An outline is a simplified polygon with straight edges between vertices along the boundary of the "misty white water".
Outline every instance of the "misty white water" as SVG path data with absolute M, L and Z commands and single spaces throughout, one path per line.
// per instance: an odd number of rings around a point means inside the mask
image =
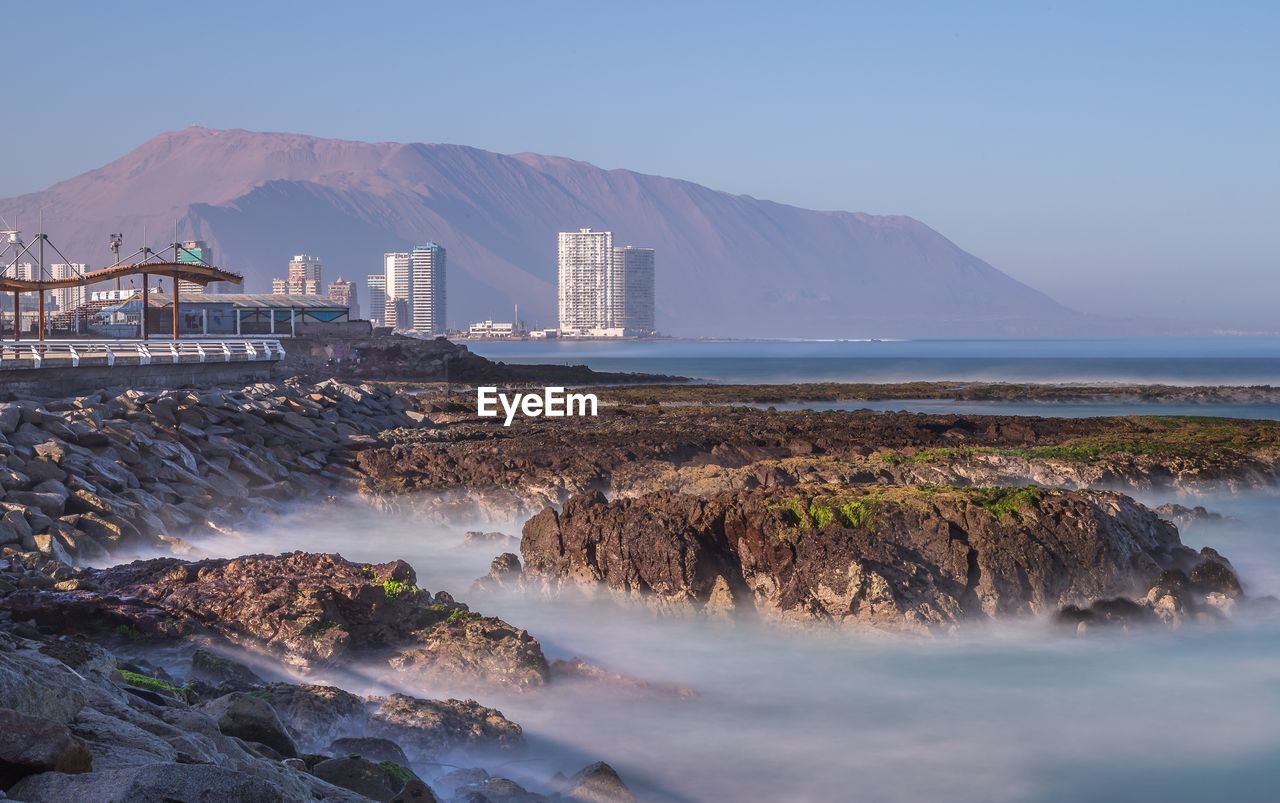
M 231 538 L 200 544 L 222 555 L 293 550 L 332 551 L 360 561 L 409 560 L 423 589 L 448 591 L 477 609 L 531 630 L 551 659 L 578 656 L 651 683 L 691 688 L 696 697 L 558 682 L 536 693 L 475 695 L 526 728 L 528 753 L 489 765 L 492 770 L 529 784 L 601 759 L 610 762 L 644 799 L 684 801 L 757 800 L 1136 800 L 1271 799 L 1280 774 L 1280 623 L 1242 619 L 1220 626 L 1077 638 L 1039 620 L 966 628 L 957 636 L 931 639 L 748 627 L 700 620 L 658 619 L 638 608 L 580 596 L 482 595 L 467 590 L 501 548 L 462 546 L 462 526 L 440 527 L 370 510 L 356 499 L 287 518 L 246 540 Z M 1191 546 L 1213 545 L 1234 561 L 1251 595 L 1280 593 L 1280 563 L 1272 524 L 1280 517 L 1280 496 L 1258 493 L 1236 497 L 1181 498 L 1233 517 L 1222 523 L 1189 527 L 1182 536 Z M 361 692 L 395 688 L 421 696 L 444 696 L 450 689 L 406 686 L 391 673 L 371 672 Z M 350 675 L 330 679 L 351 689 Z M 500 529 L 519 535 L 516 522 Z

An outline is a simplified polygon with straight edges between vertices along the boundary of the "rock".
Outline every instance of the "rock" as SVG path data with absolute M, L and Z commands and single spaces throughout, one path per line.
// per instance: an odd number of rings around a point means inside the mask
M 230 658 L 205 648 L 197 648 L 192 655 L 191 662 L 193 679 L 210 684 L 218 689 L 224 690 L 223 694 L 235 691 L 246 692 L 266 685 L 264 681 L 246 666 Z
M 198 707 L 199 709 L 213 718 L 222 733 L 249 741 L 262 743 L 286 757 L 297 757 L 297 748 L 271 704 L 264 699 L 244 692 L 234 692 Z
M 367 719 L 363 699 L 336 687 L 311 684 L 272 683 L 268 686 L 265 695 L 300 746 L 309 752 L 317 752 L 337 738 L 350 734 L 364 732 Z
M 456 749 L 513 749 L 525 745 L 521 727 L 504 716 L 501 711 L 484 706 L 474 700 L 427 700 L 400 694 L 368 697 L 366 708 L 368 717 L 367 732 L 392 739 L 406 750 L 414 760 L 432 760 Z
M 14 404 L 8 403 L 0 403 L 0 435 L 9 435 L 16 431 L 22 420 L 22 411 L 20 407 Z
M 491 563 L 489 574 L 476 580 L 472 586 L 473 590 L 488 591 L 503 589 L 512 589 L 518 587 L 522 576 L 522 567 L 518 556 L 512 553 L 503 553 L 495 558 Z
M 550 799 L 545 796 L 531 792 L 512 780 L 498 777 L 460 786 L 456 790 L 452 801 L 465 801 L 469 803 L 550 803 Z
M 357 756 L 375 762 L 389 761 L 402 766 L 409 766 L 409 760 L 399 745 L 388 739 L 373 737 L 345 737 L 334 740 L 324 752 L 334 756 L 341 757 Z
M 431 683 L 471 687 L 500 684 L 523 689 L 545 683 L 548 669 L 538 641 L 525 631 L 493 618 L 483 617 L 450 600 L 418 588 L 412 567 L 402 561 L 376 565 L 354 563 L 337 556 L 297 552 L 278 556 L 248 556 L 231 560 L 186 561 L 159 559 L 89 571 L 83 576 L 102 589 L 97 595 L 78 591 L 60 598 L 10 597 L 7 604 L 48 622 L 74 611 L 86 628 L 98 617 L 102 628 L 114 630 L 123 625 L 148 635 L 173 634 L 203 628 L 244 646 L 264 649 L 300 671 L 356 659 L 377 659 L 398 670 L 420 674 Z
M 1201 554 L 1205 559 L 1198 563 L 1188 574 L 1188 579 L 1203 593 L 1217 592 L 1231 598 L 1241 597 L 1242 590 L 1238 577 L 1228 562 L 1215 551 L 1206 547 Z
M 728 606 L 782 620 L 819 621 L 893 629 L 922 630 L 952 626 L 960 621 L 1053 612 L 1065 605 L 1084 605 L 1144 588 L 1165 569 L 1188 567 L 1196 555 L 1180 543 L 1175 527 L 1132 500 L 1114 492 L 984 488 L 802 485 L 790 488 L 724 492 L 706 497 L 662 492 L 607 501 L 599 494 L 572 497 L 561 513 L 549 508 L 526 522 L 522 544 L 525 584 L 598 583 L 664 610 L 720 612 Z
M 72 774 L 89 772 L 92 767 L 92 757 L 84 741 L 74 736 L 64 724 L 29 716 L 7 708 L 0 710 L 0 788 L 8 789 L 24 777 L 45 772 L 55 772 Z
M 399 764 L 388 761 L 378 763 L 359 757 L 345 757 L 325 760 L 312 767 L 312 773 L 317 777 L 330 783 L 350 790 L 376 801 L 390 801 L 399 799 L 432 802 L 437 800 L 428 787 L 411 772 Z M 405 790 L 412 782 L 414 789 Z M 409 795 L 401 797 L 407 791 Z
M 468 546 L 505 546 L 518 547 L 519 539 L 501 532 L 467 531 L 463 535 L 464 544 Z
M 246 803 L 282 803 L 287 799 L 280 789 L 265 780 L 228 767 L 198 764 L 157 763 L 115 770 L 74 775 L 53 772 L 28 777 L 9 790 L 10 797 L 21 800 L 42 801 L 74 801 L 78 803 L 172 803 L 176 801 L 242 801 Z
M 605 762 L 596 762 L 584 768 L 570 778 L 567 785 L 566 798 L 577 801 L 589 801 L 593 803 L 633 803 L 636 799 L 615 770 Z

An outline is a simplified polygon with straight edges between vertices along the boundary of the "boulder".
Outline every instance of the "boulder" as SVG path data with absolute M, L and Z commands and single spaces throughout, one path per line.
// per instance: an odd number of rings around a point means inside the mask
M 388 761 L 403 766 L 409 766 L 409 760 L 399 745 L 388 739 L 373 737 L 345 737 L 334 740 L 328 747 L 325 752 L 336 757 L 358 756 L 374 762 Z
M 379 763 L 360 757 L 344 757 L 321 761 L 312 767 L 312 774 L 327 782 L 350 790 L 376 801 L 413 800 L 434 803 L 436 798 L 429 788 L 409 770 L 395 762 L 385 761 Z
M 86 773 L 92 769 L 92 757 L 85 742 L 72 734 L 65 724 L 29 716 L 7 708 L 0 708 L 0 788 L 7 789 L 25 777 L 43 772 Z
M 287 757 L 296 757 L 298 753 L 296 745 L 271 704 L 264 699 L 245 692 L 234 692 L 203 705 L 198 708 L 214 719 L 223 734 L 236 737 L 250 742 L 258 742 Z
M 264 686 L 265 682 L 246 666 L 226 656 L 214 652 L 206 648 L 197 648 L 193 654 L 191 660 L 191 676 L 195 680 L 210 684 L 216 688 L 228 692 L 238 691 L 245 692 Z
M 570 800 L 594 803 L 634 803 L 635 797 L 617 773 L 608 763 L 596 762 L 584 768 L 569 779 L 565 794 Z
M 229 767 L 201 764 L 156 763 L 114 770 L 73 775 L 56 772 L 45 773 L 28 777 L 9 790 L 10 796 L 19 800 L 42 801 L 73 801 L 83 803 L 173 803 L 177 801 L 218 801 L 251 803 L 282 803 L 287 799 L 280 788 L 263 779 Z

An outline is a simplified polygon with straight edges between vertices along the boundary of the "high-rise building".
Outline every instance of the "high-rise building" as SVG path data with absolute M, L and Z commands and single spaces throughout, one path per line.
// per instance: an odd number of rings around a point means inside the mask
M 412 297 L 413 281 L 411 253 L 407 252 L 390 252 L 384 254 L 384 310 L 383 325 L 401 329 L 409 329 L 412 324 L 408 311 L 408 307 Z M 404 301 L 405 309 L 402 314 L 397 315 L 394 301 L 399 300 Z
M 290 285 L 298 285 L 305 286 L 308 281 L 315 281 L 317 289 L 322 283 L 322 264 L 320 258 L 304 254 L 294 256 L 289 262 L 287 276 L 287 280 Z
M 4 276 L 8 278 L 31 281 L 35 279 L 35 268 L 31 262 L 5 265 Z
M 72 287 L 55 289 L 52 293 L 55 303 L 60 311 L 70 311 L 84 304 L 87 298 L 87 286 L 74 286 Z M 76 278 L 87 271 L 87 265 L 75 263 L 69 264 L 58 263 L 50 265 L 50 278 L 57 280 Z
M 626 246 L 613 249 L 612 253 L 610 302 L 611 318 L 609 326 L 623 328 L 626 334 L 647 334 L 655 331 L 655 253 L 654 249 Z
M 383 325 L 396 329 L 406 329 L 411 328 L 411 318 L 409 312 L 409 303 L 407 299 L 388 296 L 385 300 L 383 316 L 384 320 Z
M 320 295 L 323 289 L 322 278 L 322 265 L 319 258 L 304 254 L 296 255 L 290 260 L 285 278 L 276 278 L 272 280 L 272 293 L 276 295 Z
M 368 275 L 366 281 L 367 295 L 369 307 L 369 316 L 371 323 L 375 326 L 383 326 L 385 319 L 385 305 L 387 297 L 386 290 L 386 273 Z
M 336 304 L 348 307 L 348 318 L 353 320 L 359 318 L 359 306 L 357 296 L 358 286 L 340 277 L 328 285 L 328 298 Z
M 434 242 L 417 247 L 411 252 L 412 274 L 412 287 L 410 313 L 413 330 L 428 335 L 440 335 L 445 333 L 446 297 L 446 250 Z
M 558 243 L 558 307 L 559 327 L 562 331 L 579 332 L 607 328 L 610 324 L 610 272 L 612 257 L 612 233 L 593 231 L 588 227 L 575 232 L 560 232 Z
M 212 250 L 204 240 L 188 240 L 180 243 L 177 252 L 177 262 L 187 264 L 201 264 L 213 266 L 213 260 Z M 193 282 L 183 280 L 178 282 L 180 294 L 197 293 L 220 293 L 223 282 L 213 282 L 206 286 Z

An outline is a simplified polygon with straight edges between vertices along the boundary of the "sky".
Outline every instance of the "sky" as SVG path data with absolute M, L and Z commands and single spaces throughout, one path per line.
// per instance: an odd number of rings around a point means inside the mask
M 36 190 L 109 162 L 160 132 L 194 124 L 365 140 L 459 143 L 506 153 L 532 151 L 695 181 L 714 188 L 811 208 L 911 215 L 1007 273 L 1080 310 L 1280 327 L 1280 3 L 1102 2 L 550 2 L 392 2 L 44 3 L 9 0 L 0 19 L 9 101 L 0 113 L 0 198 Z

